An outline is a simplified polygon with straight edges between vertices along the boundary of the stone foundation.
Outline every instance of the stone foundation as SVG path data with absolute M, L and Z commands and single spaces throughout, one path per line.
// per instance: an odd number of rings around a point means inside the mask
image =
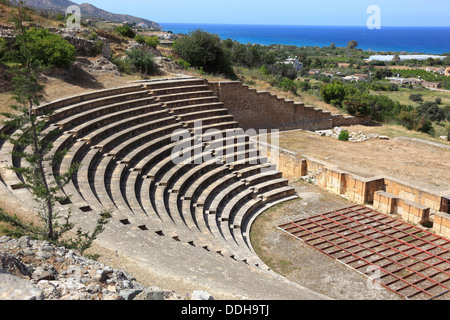
M 372 205 L 376 211 L 388 214 L 397 214 L 409 223 L 418 225 L 429 222 L 433 222 L 433 231 L 443 236 L 450 237 L 450 192 L 439 192 L 416 187 L 405 182 L 388 177 L 381 176 L 368 178 L 349 173 L 340 169 L 335 165 L 310 157 L 302 156 L 293 152 L 269 146 L 258 146 L 267 156 L 270 162 L 278 164 L 277 169 L 283 172 L 283 176 L 291 180 L 306 178 L 320 187 L 333 193 L 344 197 L 357 204 Z

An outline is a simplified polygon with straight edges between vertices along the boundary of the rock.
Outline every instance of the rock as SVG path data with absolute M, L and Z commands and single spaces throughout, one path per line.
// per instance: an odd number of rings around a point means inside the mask
M 194 291 L 191 296 L 191 299 L 194 300 L 214 300 L 212 296 L 208 292 L 204 291 Z
M 378 139 L 383 140 L 389 140 L 391 139 L 387 136 L 379 136 Z
M 106 282 L 107 276 L 107 272 L 101 269 L 98 269 L 100 270 L 96 270 L 92 275 L 92 278 L 100 282 Z
M 157 300 L 184 300 L 181 296 L 169 291 L 164 291 L 158 288 L 149 288 L 137 282 L 133 276 L 123 271 L 117 270 L 93 260 L 81 256 L 75 251 L 53 246 L 50 242 L 24 239 L 18 240 L 7 237 L 0 237 L 0 299 L 35 300 Z M 21 262 L 20 257 L 25 257 L 27 264 Z M 26 249 L 17 250 L 22 247 Z
M 39 249 L 36 254 L 36 258 L 39 260 L 44 260 L 48 259 L 52 257 L 52 253 L 45 251 L 41 251 L 43 250 Z
M 23 248 L 21 249 L 26 249 L 31 247 L 30 242 L 30 237 L 26 236 L 24 236 L 20 238 L 18 243 L 18 247 Z
M 41 290 L 33 285 L 29 282 L 13 275 L 3 270 L 0 270 L 0 284 L 1 282 L 0 291 L 0 300 L 43 300 L 44 296 Z
M 0 244 L 5 243 L 11 240 L 12 239 L 8 236 L 3 236 L 1 237 L 0 238 Z
M 125 289 L 120 291 L 119 296 L 123 298 L 125 300 L 134 300 L 136 296 L 140 294 L 144 290 L 136 289 Z
M 164 300 L 163 292 L 159 288 L 155 287 L 151 288 L 149 288 L 142 291 L 134 300 Z
M 0 252 L 0 270 L 1 270 L 12 273 L 18 275 L 19 273 L 26 276 L 30 274 L 30 270 L 28 266 L 23 263 L 16 257 L 10 254 Z
M 90 284 L 89 284 L 86 289 L 89 293 L 96 294 L 101 292 L 102 291 L 102 287 L 98 284 L 94 283 Z
M 35 269 L 32 275 L 32 279 L 33 279 L 39 282 L 39 281 L 46 280 L 55 280 L 56 278 L 55 274 L 49 271 L 42 268 L 38 268 L 36 269 Z

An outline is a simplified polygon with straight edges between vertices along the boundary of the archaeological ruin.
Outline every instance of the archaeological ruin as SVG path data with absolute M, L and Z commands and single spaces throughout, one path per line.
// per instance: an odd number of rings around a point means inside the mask
M 53 153 L 67 148 L 68 152 L 61 163 L 47 173 L 50 178 L 64 174 L 73 163 L 81 163 L 80 168 L 61 195 L 71 200 L 58 204 L 58 210 L 70 212 L 79 227 L 93 226 L 103 212 L 109 211 L 113 218 L 97 241 L 99 245 L 124 256 L 168 279 L 182 279 L 187 283 L 218 291 L 260 299 L 324 299 L 328 298 L 288 280 L 271 270 L 255 253 L 250 238 L 251 225 L 261 213 L 276 205 L 299 197 L 288 181 L 314 174 L 320 187 L 384 214 L 399 214 L 407 222 L 416 226 L 432 221 L 434 233 L 450 238 L 450 193 L 436 193 L 385 176 L 365 178 L 348 173 L 331 164 L 267 144 L 255 144 L 254 140 L 239 129 L 319 130 L 365 123 L 368 119 L 338 115 L 251 89 L 238 82 L 209 82 L 203 79 L 184 77 L 136 82 L 123 87 L 94 91 L 45 104 L 33 110 L 36 115 L 46 120 L 46 135 L 54 137 Z M 8 169 L 9 165 L 22 166 L 27 165 L 11 155 L 14 146 L 4 139 L 1 144 L 1 194 L 18 208 L 33 208 L 29 191 L 23 188 L 22 177 Z M 189 133 L 184 150 L 192 161 L 175 162 L 173 149 L 179 146 L 172 134 L 177 131 Z M 212 135 L 221 147 L 207 148 L 213 143 Z M 18 128 L 3 127 L 3 132 L 10 133 Z M 195 127 L 201 122 L 202 128 Z

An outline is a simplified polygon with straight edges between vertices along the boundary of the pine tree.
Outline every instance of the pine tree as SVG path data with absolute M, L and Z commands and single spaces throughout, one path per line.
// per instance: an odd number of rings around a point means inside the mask
M 39 205 L 39 216 L 44 226 L 36 226 L 24 223 L 16 217 L 11 217 L 0 210 L 0 221 L 5 221 L 38 237 L 53 242 L 58 242 L 64 233 L 71 230 L 74 226 L 70 221 L 70 213 L 64 217 L 60 217 L 60 212 L 55 212 L 56 202 L 63 200 L 61 188 L 69 182 L 73 175 L 78 169 L 78 165 L 74 164 L 64 175 L 53 177 L 51 168 L 62 160 L 67 150 L 52 153 L 53 138 L 60 130 L 46 131 L 46 122 L 44 118 L 37 115 L 35 111 L 42 100 L 43 87 L 39 82 L 39 75 L 51 65 L 36 57 L 32 49 L 40 46 L 35 43 L 41 39 L 24 26 L 22 16 L 22 1 L 18 1 L 17 7 L 19 15 L 16 24 L 17 35 L 14 54 L 19 63 L 14 80 L 14 88 L 13 97 L 17 104 L 10 107 L 15 111 L 2 114 L 8 118 L 3 122 L 6 126 L 15 130 L 13 135 L 5 135 L 1 138 L 8 139 L 14 146 L 13 157 L 20 159 L 23 165 L 10 167 L 14 172 L 23 177 L 24 185 L 31 193 L 34 199 Z M 79 247 L 84 251 L 104 228 L 110 215 L 104 213 L 92 234 L 84 233 L 79 229 L 77 234 L 79 238 L 65 242 L 73 247 Z

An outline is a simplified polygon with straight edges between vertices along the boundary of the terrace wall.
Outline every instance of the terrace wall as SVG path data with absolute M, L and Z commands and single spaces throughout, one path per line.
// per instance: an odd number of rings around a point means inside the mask
M 308 106 L 302 103 L 284 99 L 265 91 L 259 91 L 252 89 L 238 81 L 226 81 L 224 82 L 209 82 L 209 87 L 230 112 L 244 129 L 270 129 L 289 130 L 293 129 L 316 130 L 330 129 L 339 126 L 347 126 L 365 123 L 370 119 L 349 116 L 337 115 L 333 115 L 328 111 Z
M 279 163 L 278 170 L 282 171 L 284 176 L 291 180 L 296 180 L 306 176 L 315 181 L 318 186 L 335 194 L 343 196 L 351 201 L 361 205 L 368 204 L 373 205 L 374 209 L 387 214 L 398 214 L 407 222 L 415 224 L 421 224 L 429 221 L 433 222 L 433 230 L 440 235 L 450 237 L 450 194 L 441 193 L 414 186 L 402 181 L 382 176 L 367 178 L 352 174 L 342 170 L 330 163 L 309 157 L 302 156 L 295 153 L 276 148 L 272 146 L 260 146 L 261 151 L 266 152 L 270 162 Z M 276 162 L 278 157 L 280 161 Z

